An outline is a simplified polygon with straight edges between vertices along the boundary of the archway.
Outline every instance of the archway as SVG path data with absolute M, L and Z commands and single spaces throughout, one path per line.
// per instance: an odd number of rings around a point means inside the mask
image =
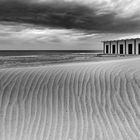
M 123 54 L 123 44 L 121 44 L 120 47 L 120 54 Z
M 132 54 L 132 44 L 128 44 L 128 54 Z
M 115 45 L 113 45 L 112 48 L 112 53 L 115 54 Z

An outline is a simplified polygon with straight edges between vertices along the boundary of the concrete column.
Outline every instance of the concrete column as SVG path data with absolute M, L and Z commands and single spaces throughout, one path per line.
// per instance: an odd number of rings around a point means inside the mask
M 138 56 L 139 52 L 139 43 L 137 39 L 136 41 L 136 53 Z
M 126 39 L 125 42 L 125 48 L 124 46 L 125 51 L 124 49 L 125 53 L 123 54 L 127 54 L 127 51 L 126 46 L 127 48 L 126 43 Z
M 110 40 L 110 54 L 112 54 L 111 42 Z
M 139 45 L 140 44 L 136 43 L 136 53 L 138 56 L 139 52 Z
M 118 53 L 118 42 L 117 40 L 116 52 L 117 55 Z
M 106 54 L 106 50 L 105 41 L 104 44 L 104 54 Z
M 118 45 L 118 53 L 120 56 L 120 42 Z
M 108 54 L 110 54 L 110 42 L 108 45 Z
M 128 54 L 128 45 L 126 45 L 126 54 Z
M 106 51 L 105 42 L 103 42 L 103 54 L 106 54 Z
M 133 40 L 134 44 L 132 46 L 132 54 L 135 54 L 135 40 Z
M 139 55 L 139 49 L 140 39 L 136 39 L 136 54 Z

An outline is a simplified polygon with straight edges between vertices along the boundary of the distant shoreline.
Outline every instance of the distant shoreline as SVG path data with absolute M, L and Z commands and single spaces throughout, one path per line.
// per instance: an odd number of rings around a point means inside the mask
M 26 54 L 31 55 L 44 55 L 48 53 L 96 53 L 97 54 L 98 53 L 99 54 L 103 52 L 102 50 L 0 50 L 0 56 L 13 56 L 18 55 L 16 56 L 24 55 L 28 55 Z

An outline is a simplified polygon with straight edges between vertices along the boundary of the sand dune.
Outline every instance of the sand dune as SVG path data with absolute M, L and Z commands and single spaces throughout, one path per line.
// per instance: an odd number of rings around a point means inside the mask
M 103 62 L 95 62 L 68 64 L 62 64 L 38 67 L 18 68 L 9 68 L 0 70 L 0 140 L 139 140 L 140 138 L 140 64 L 140 58 L 136 58 L 134 59 L 109 61 Z

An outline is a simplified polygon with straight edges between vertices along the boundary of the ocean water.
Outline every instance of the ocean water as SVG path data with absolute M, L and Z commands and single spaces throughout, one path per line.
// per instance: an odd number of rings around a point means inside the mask
M 99 56 L 102 52 L 100 51 L 43 51 L 45 50 L 37 51 L 39 50 L 31 51 L 15 51 L 11 50 L 13 51 L 0 51 L 0 68 L 9 67 L 28 66 L 45 65 L 49 64 L 64 63 L 72 62 L 85 61 L 91 61 L 95 59 L 95 57 Z

